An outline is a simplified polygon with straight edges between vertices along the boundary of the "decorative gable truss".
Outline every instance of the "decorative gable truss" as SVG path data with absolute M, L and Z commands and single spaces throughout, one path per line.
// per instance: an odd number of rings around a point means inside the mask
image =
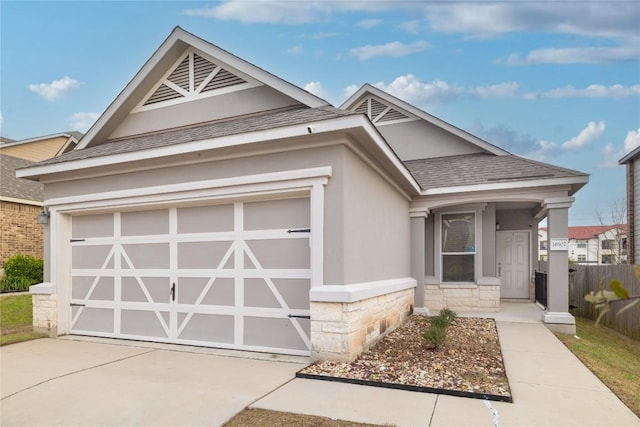
M 194 50 L 189 49 L 143 99 L 143 100 L 134 111 L 142 111 L 213 96 L 257 86 L 261 84 L 240 72 L 232 72 L 204 57 L 206 56 Z
M 418 119 L 409 116 L 403 113 L 374 97 L 370 96 L 363 100 L 355 109 L 356 112 L 366 114 L 374 124 L 386 124 L 397 123 L 400 121 L 413 121 Z

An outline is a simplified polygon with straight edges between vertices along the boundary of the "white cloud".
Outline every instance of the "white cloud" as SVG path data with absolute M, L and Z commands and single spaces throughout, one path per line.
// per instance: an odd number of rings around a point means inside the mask
M 366 19 L 360 21 L 356 24 L 359 28 L 368 29 L 370 29 L 379 26 L 382 22 L 382 20 L 378 19 Z
M 307 83 L 304 87 L 305 90 L 321 98 L 326 100 L 329 98 L 329 94 L 323 87 L 321 83 L 317 81 L 314 81 Z
M 402 57 L 411 54 L 420 52 L 429 47 L 429 43 L 425 41 L 417 41 L 410 44 L 405 44 L 398 41 L 391 42 L 381 45 L 368 45 L 360 47 L 352 48 L 350 52 L 352 56 L 354 56 L 361 60 L 371 59 L 372 58 L 381 56 L 396 57 Z
M 604 121 L 597 122 L 590 121 L 586 127 L 577 135 L 566 141 L 562 145 L 562 149 L 568 151 L 575 151 L 583 148 L 589 145 L 603 134 L 606 129 L 606 125 Z
M 518 1 L 506 2 L 439 2 L 429 3 L 423 8 L 432 30 L 453 33 L 466 33 L 478 36 L 489 36 L 512 32 L 539 32 L 573 34 L 585 36 L 617 37 L 637 39 L 637 24 L 640 17 L 640 10 L 635 2 L 618 2 L 613 8 L 609 2 L 553 2 L 552 8 L 548 2 L 522 2 Z
M 618 84 L 607 86 L 596 84 L 581 89 L 570 86 L 566 86 L 561 88 L 557 88 L 542 92 L 530 92 L 524 95 L 524 99 L 530 99 L 547 98 L 556 99 L 568 97 L 581 97 L 604 98 L 606 97 L 617 98 L 640 95 L 640 84 L 632 86 L 625 86 Z
M 517 92 L 519 88 L 519 84 L 516 82 L 504 82 L 498 84 L 482 86 L 475 87 L 470 89 L 470 93 L 482 99 L 495 98 L 504 98 L 514 96 Z
M 615 62 L 620 61 L 637 61 L 640 57 L 640 45 L 631 45 L 627 46 L 605 47 L 569 48 L 552 48 L 533 50 L 523 58 L 518 54 L 512 54 L 504 62 L 508 65 L 554 64 L 592 63 L 590 64 Z
M 624 154 L 629 153 L 640 145 L 640 127 L 636 130 L 630 130 L 627 135 L 624 141 Z
M 315 33 L 310 35 L 309 38 L 317 40 L 321 40 L 323 39 L 330 38 L 338 36 L 339 33 L 335 32 L 318 32 L 320 33 Z
M 29 90 L 41 96 L 47 100 L 52 101 L 62 97 L 71 89 L 80 85 L 80 82 L 64 75 L 63 79 L 55 80 L 50 83 L 31 84 L 28 86 Z
M 640 146 L 640 127 L 636 130 L 629 130 L 623 144 L 622 148 L 616 149 L 615 145 L 611 143 L 607 144 L 602 150 L 603 156 L 603 160 L 599 165 L 599 167 L 606 168 L 615 168 L 619 166 L 618 161 L 628 153 Z
M 420 29 L 420 21 L 416 20 L 410 20 L 412 21 L 407 21 L 400 24 L 399 27 L 402 30 L 411 34 L 418 34 Z
M 68 122 L 73 130 L 85 131 L 99 118 L 100 114 L 93 112 L 76 112 L 69 117 Z
M 357 91 L 361 86 L 355 85 L 357 84 L 354 84 L 347 86 L 343 91 L 342 95 L 345 100 L 347 99 Z
M 285 50 L 287 51 L 284 52 L 291 54 L 300 54 L 303 52 L 303 48 L 301 46 L 297 45 L 295 46 L 293 46 Z
M 451 85 L 441 80 L 435 80 L 432 82 L 423 82 L 410 73 L 396 78 L 390 83 L 379 82 L 373 85 L 407 102 L 424 108 L 433 105 L 449 102 L 455 100 L 464 90 L 459 86 L 455 85 Z

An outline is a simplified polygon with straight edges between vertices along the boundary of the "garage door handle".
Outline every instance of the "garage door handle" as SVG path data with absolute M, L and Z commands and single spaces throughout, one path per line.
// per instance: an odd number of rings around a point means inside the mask
M 291 318 L 309 319 L 310 319 L 310 316 L 308 315 L 295 315 L 289 314 L 288 317 Z
M 170 290 L 171 300 L 174 301 L 175 301 L 175 283 L 172 283 L 171 292 Z
M 287 230 L 287 233 L 308 233 L 311 231 L 310 228 L 306 228 L 304 229 L 291 229 Z

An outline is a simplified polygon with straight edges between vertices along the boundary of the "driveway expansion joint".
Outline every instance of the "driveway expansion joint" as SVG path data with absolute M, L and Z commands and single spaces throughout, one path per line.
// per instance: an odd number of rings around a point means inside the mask
M 73 371 L 47 379 L 38 383 L 32 385 L 23 389 L 10 394 L 1 398 L 0 400 L 5 400 L 11 397 L 49 382 L 79 373 L 91 370 L 97 368 L 109 365 L 122 361 L 151 353 L 159 350 L 155 349 L 151 349 L 151 350 L 144 352 L 116 359 L 96 365 Z

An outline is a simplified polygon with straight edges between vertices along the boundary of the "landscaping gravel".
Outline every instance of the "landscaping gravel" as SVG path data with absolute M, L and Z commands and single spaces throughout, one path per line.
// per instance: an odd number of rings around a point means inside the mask
M 327 361 L 317 362 L 303 369 L 299 373 L 317 376 L 345 378 L 349 379 L 439 389 L 447 391 L 511 397 L 510 390 L 504 367 L 495 321 L 491 319 L 467 318 L 457 318 L 453 320 L 447 331 L 445 342 L 437 349 L 429 349 L 422 335 L 424 331 L 429 325 L 429 318 L 414 315 L 394 331 L 385 336 L 369 350 L 360 355 L 354 362 L 346 363 Z

